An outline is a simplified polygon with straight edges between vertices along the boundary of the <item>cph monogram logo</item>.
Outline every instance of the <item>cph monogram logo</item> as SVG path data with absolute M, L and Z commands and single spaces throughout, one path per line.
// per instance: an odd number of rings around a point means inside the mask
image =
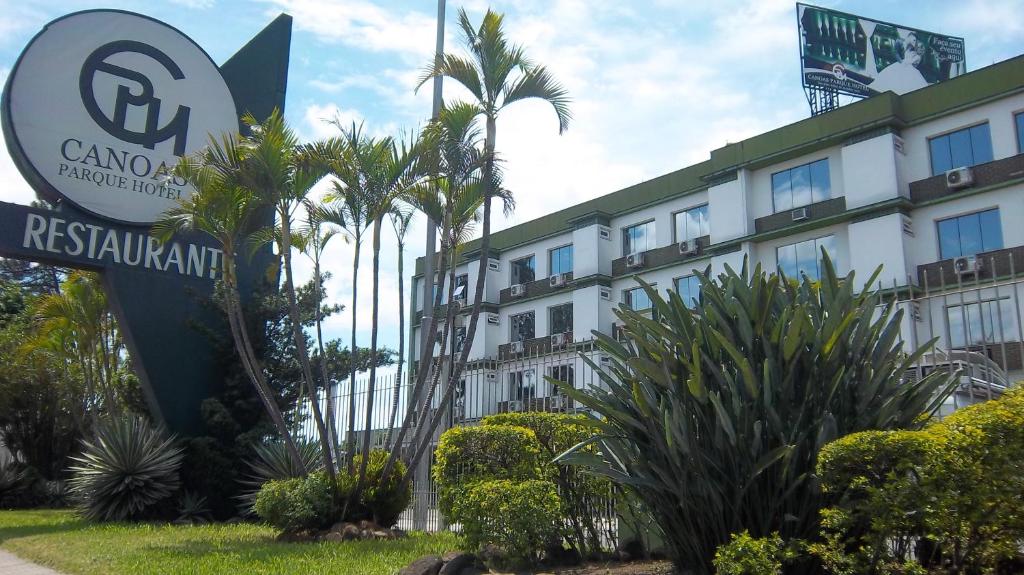
M 174 138 L 173 154 L 177 156 L 185 155 L 190 112 L 187 106 L 179 105 L 172 119 L 164 126 L 158 127 L 161 108 L 161 99 L 155 96 L 153 82 L 144 74 L 106 61 L 110 56 L 123 53 L 136 53 L 149 57 L 164 67 L 174 80 L 183 80 L 185 76 L 181 69 L 167 54 L 152 46 L 138 41 L 121 40 L 108 43 L 99 47 L 88 56 L 82 66 L 79 78 L 79 87 L 83 103 L 92 120 L 109 134 L 121 140 L 141 145 L 151 150 L 159 143 Z M 103 72 L 128 81 L 134 85 L 118 84 L 111 119 L 101 108 L 95 94 L 94 79 L 97 72 Z M 126 125 L 130 106 L 140 107 L 145 115 L 145 129 L 141 132 L 129 130 Z M 140 89 L 140 93 L 132 93 L 133 88 Z

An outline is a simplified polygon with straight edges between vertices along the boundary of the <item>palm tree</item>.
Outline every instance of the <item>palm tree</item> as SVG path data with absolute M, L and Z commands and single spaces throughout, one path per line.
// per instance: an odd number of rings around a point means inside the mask
M 266 204 L 274 206 L 279 227 L 270 234 L 278 245 L 279 255 L 283 263 L 285 289 L 293 338 L 312 413 L 321 442 L 321 456 L 332 485 L 336 490 L 336 476 L 332 453 L 332 444 L 320 406 L 316 382 L 314 378 L 297 298 L 292 265 L 292 220 L 313 187 L 325 174 L 316 163 L 308 161 L 301 153 L 298 139 L 276 108 L 265 121 L 259 122 L 248 113 L 243 119 L 251 135 L 245 139 L 243 163 L 238 175 L 241 184 L 258 193 Z
M 478 115 L 484 119 L 485 131 L 483 176 L 484 194 L 482 232 L 480 243 L 480 256 L 472 310 L 465 341 L 474 341 L 483 296 L 490 242 L 491 200 L 496 196 L 495 157 L 496 124 L 499 113 L 510 104 L 528 99 L 540 99 L 551 104 L 557 116 L 560 134 L 567 130 L 571 116 L 568 93 L 550 74 L 545 67 L 534 64 L 527 58 L 522 47 L 509 42 L 502 27 L 503 16 L 488 9 L 479 27 L 475 29 L 464 9 L 460 9 L 458 20 L 469 54 L 465 56 L 446 54 L 443 60 L 432 62 L 420 79 L 418 88 L 434 77 L 443 76 L 455 80 L 474 96 Z M 447 403 L 466 365 L 471 345 L 465 345 L 451 371 L 446 387 L 445 397 L 430 424 L 421 434 L 420 447 L 414 451 L 412 465 L 415 466 L 429 442 L 430 436 L 442 420 Z
M 297 469 L 305 470 L 303 461 L 253 347 L 242 310 L 237 278 L 237 259 L 239 250 L 259 228 L 259 220 L 266 205 L 258 195 L 242 184 L 240 177 L 245 161 L 245 145 L 239 136 L 225 135 L 218 139 L 211 136 L 209 145 L 191 156 L 183 158 L 174 169 L 174 173 L 195 188 L 195 192 L 175 207 L 165 212 L 153 226 L 152 233 L 159 241 L 167 241 L 176 233 L 189 230 L 202 232 L 214 239 L 222 248 L 220 276 L 217 288 L 241 362 L 268 415 L 280 434 Z
M 343 136 L 312 144 L 310 156 L 324 168 L 333 178 L 331 191 L 325 196 L 325 218 L 340 227 L 346 232 L 354 247 L 351 310 L 352 317 L 350 346 L 351 354 L 348 401 L 348 417 L 345 452 L 348 474 L 354 473 L 357 353 L 357 321 L 358 275 L 363 237 L 370 221 L 367 204 L 368 192 L 361 177 L 357 163 L 359 159 L 359 147 L 363 139 L 360 129 L 353 124 L 351 130 L 341 129 Z M 337 204 L 337 208 L 331 209 L 330 204 Z
M 404 251 L 407 234 L 415 211 L 404 206 L 398 205 L 390 213 L 391 222 L 395 232 L 398 252 L 397 270 L 398 276 L 399 344 L 397 366 L 397 374 L 392 396 L 390 416 L 384 445 L 390 449 L 398 411 L 403 378 L 403 367 L 405 350 L 404 277 Z
M 310 258 L 314 265 L 314 302 L 316 307 L 314 316 L 318 351 L 320 376 L 327 394 L 326 411 L 328 432 L 335 459 L 340 462 L 340 450 L 336 425 L 336 395 L 333 391 L 333 383 L 327 372 L 327 363 L 322 329 L 324 296 L 323 291 L 324 277 L 321 266 L 322 257 L 328 243 L 339 234 L 339 229 L 331 224 L 335 222 L 345 222 L 344 214 L 331 208 L 320 205 L 307 198 L 305 203 L 307 217 L 305 226 L 299 233 L 303 243 L 300 250 Z M 347 241 L 348 236 L 341 236 Z

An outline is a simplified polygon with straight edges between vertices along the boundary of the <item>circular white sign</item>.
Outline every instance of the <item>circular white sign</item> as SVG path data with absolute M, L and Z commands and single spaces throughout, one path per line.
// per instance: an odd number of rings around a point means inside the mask
M 230 91 L 215 64 L 197 44 L 171 26 L 141 15 L 119 11 L 99 10 L 70 14 L 51 23 L 35 37 L 22 54 L 9 79 L 4 113 L 9 150 L 22 156 L 18 165 L 35 173 L 26 174 L 45 194 L 54 192 L 95 215 L 127 223 L 148 224 L 158 220 L 161 214 L 195 191 L 170 172 L 181 157 L 202 148 L 211 134 L 217 136 L 238 131 L 238 117 Z

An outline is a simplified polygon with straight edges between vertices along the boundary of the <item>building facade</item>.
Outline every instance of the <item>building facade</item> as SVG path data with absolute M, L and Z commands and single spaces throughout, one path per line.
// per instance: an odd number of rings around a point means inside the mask
M 488 258 L 483 308 L 474 341 L 455 344 L 471 345 L 470 368 L 456 393 L 455 420 L 471 421 L 492 412 L 527 409 L 568 410 L 572 406 L 543 380 L 546 375 L 582 386 L 580 352 L 601 361 L 590 341 L 593 331 L 614 335 L 617 305 L 643 309 L 650 304 L 634 278 L 638 276 L 662 291 L 675 290 L 692 303 L 700 296 L 694 270 L 718 274 L 728 265 L 738 270 L 744 262 L 796 276 L 818 277 L 820 249 L 826 250 L 842 275 L 852 270 L 864 282 L 880 264 L 879 285 L 906 309 L 901 334 L 908 349 L 938 336 L 937 348 L 922 361 L 921 369 L 960 368 L 966 394 L 978 383 L 987 394 L 1021 378 L 1024 349 L 1024 108 L 1024 60 L 1022 56 L 904 95 L 886 93 L 711 151 L 709 160 L 492 234 L 492 251 L 484 256 L 470 243 L 456 269 L 462 310 L 455 326 L 464 335 L 480 257 Z M 412 306 L 411 359 L 418 359 L 422 312 L 422 262 L 419 258 Z

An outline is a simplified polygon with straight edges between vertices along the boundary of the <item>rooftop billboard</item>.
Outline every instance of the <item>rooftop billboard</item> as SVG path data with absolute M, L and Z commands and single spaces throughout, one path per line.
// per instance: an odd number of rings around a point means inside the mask
M 853 96 L 866 97 L 888 91 L 902 94 L 966 73 L 964 39 L 914 29 L 815 6 L 797 3 L 797 12 L 800 37 L 802 76 L 805 87 L 830 89 Z

